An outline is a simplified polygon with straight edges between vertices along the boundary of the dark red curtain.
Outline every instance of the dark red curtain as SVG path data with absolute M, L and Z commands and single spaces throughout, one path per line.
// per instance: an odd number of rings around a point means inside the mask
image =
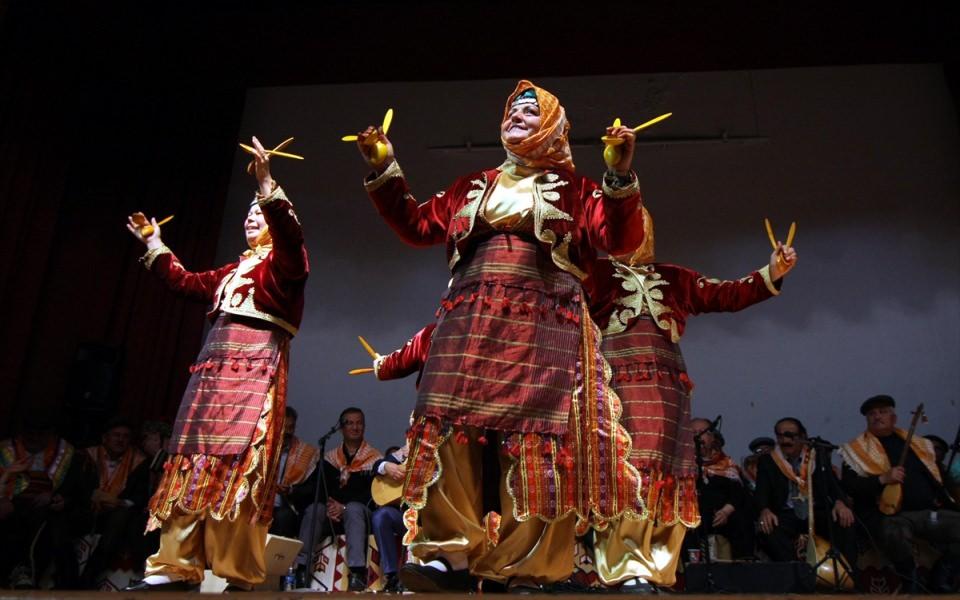
M 162 42 L 161 34 L 138 40 L 145 28 L 136 22 L 127 34 L 117 27 L 104 34 L 88 27 L 97 20 L 74 9 L 14 3 L 3 14 L 0 120 L 0 293 L 6 312 L 0 332 L 0 421 L 6 434 L 17 415 L 26 410 L 44 410 L 63 418 L 65 403 L 99 402 L 99 398 L 67 398 L 76 391 L 68 380 L 79 349 L 88 343 L 120 352 L 113 391 L 121 413 L 133 419 L 172 417 L 187 378 L 187 368 L 202 340 L 204 307 L 172 298 L 136 261 L 144 248 L 125 231 L 125 216 L 138 209 L 153 215 L 176 214 L 176 220 L 164 232 L 164 239 L 188 266 L 212 267 L 242 109 L 244 87 L 223 76 L 205 78 L 202 67 L 174 49 L 177 39 L 169 39 L 170 51 L 144 44 Z

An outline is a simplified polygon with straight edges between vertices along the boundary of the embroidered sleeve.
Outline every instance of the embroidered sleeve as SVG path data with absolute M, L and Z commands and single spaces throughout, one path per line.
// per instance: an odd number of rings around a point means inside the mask
M 681 294 L 680 304 L 687 313 L 694 314 L 713 312 L 736 312 L 780 293 L 775 286 L 769 282 L 769 274 L 765 278 L 766 268 L 754 272 L 737 280 L 724 280 L 709 278 L 691 270 L 671 265 L 669 269 L 674 273 L 673 277 L 679 282 L 676 293 Z
M 296 281 L 305 278 L 309 271 L 307 255 L 302 228 L 292 204 L 285 194 L 282 188 L 278 186 L 268 196 L 257 195 L 257 201 L 263 210 L 264 218 L 268 225 L 273 241 L 271 264 L 283 280 Z
M 635 194 L 639 193 L 639 185 L 637 175 L 632 171 L 628 172 L 626 175 L 622 176 L 609 169 L 604 175 L 603 180 L 603 193 L 609 197 L 617 199 L 623 198 L 627 198 Z
M 395 161 L 380 175 L 365 182 L 365 188 L 381 216 L 403 241 L 414 246 L 427 246 L 441 243 L 446 239 L 447 228 L 450 223 L 451 204 L 456 200 L 449 191 L 439 192 L 422 204 L 417 203 L 397 162 Z
M 586 229 L 590 245 L 615 255 L 631 252 L 640 246 L 644 236 L 639 185 L 635 174 L 631 171 L 629 184 L 624 188 L 614 187 L 618 182 L 614 173 L 612 181 L 609 176 L 605 176 L 602 186 L 584 178 L 583 199 L 585 208 L 583 225 Z
M 404 178 L 404 175 L 397 161 L 395 159 L 384 171 L 384 172 L 378 175 L 372 173 L 365 179 L 364 184 L 365 188 L 369 193 L 381 187 L 388 180 L 395 177 Z
M 163 245 L 148 251 L 140 258 L 140 261 L 148 271 L 150 270 L 155 260 L 162 254 L 171 254 L 172 252 L 167 246 Z
M 769 265 L 765 265 L 756 272 L 761 276 L 768 291 L 774 296 L 779 295 L 783 280 L 782 276 L 777 282 L 772 281 L 769 269 Z

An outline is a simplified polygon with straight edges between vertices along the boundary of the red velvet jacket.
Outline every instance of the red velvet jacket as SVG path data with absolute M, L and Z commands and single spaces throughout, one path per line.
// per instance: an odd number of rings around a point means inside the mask
M 210 303 L 211 308 L 207 316 L 212 320 L 221 312 L 262 320 L 280 327 L 293 335 L 297 333 L 302 317 L 304 301 L 304 288 L 309 269 L 302 229 L 291 204 L 279 186 L 272 194 L 258 201 L 273 240 L 272 247 L 259 247 L 248 256 L 215 270 L 196 272 L 186 270 L 170 249 L 164 246 L 149 252 L 142 259 L 146 267 L 162 279 L 171 290 L 180 295 Z
M 429 352 L 433 333 L 436 327 L 436 323 L 431 323 L 418 332 L 400 348 L 387 355 L 382 356 L 374 361 L 374 370 L 378 379 L 387 380 L 403 378 L 418 371 L 417 385 L 419 385 L 420 376 Z
M 665 263 L 653 263 L 632 267 L 611 259 L 600 259 L 590 264 L 590 277 L 583 284 L 589 299 L 591 315 L 605 334 L 620 333 L 630 328 L 632 322 L 642 314 L 650 315 L 656 324 L 671 341 L 678 342 L 683 333 L 687 316 L 710 312 L 734 312 L 779 294 L 779 286 L 771 282 L 768 265 L 739 280 L 724 280 L 710 279 L 690 269 Z
M 586 276 L 583 263 L 596 257 L 595 247 L 613 254 L 621 254 L 637 248 L 643 240 L 643 218 L 640 209 L 640 194 L 635 175 L 631 174 L 630 184 L 619 190 L 605 183 L 601 186 L 587 178 L 565 171 L 546 171 L 536 179 L 533 208 L 534 234 L 542 248 L 558 267 L 582 279 Z M 485 197 L 491 192 L 500 173 L 499 169 L 477 172 L 458 179 L 445 191 L 437 193 L 424 203 L 418 205 L 397 163 L 393 162 L 382 174 L 366 182 L 365 187 L 381 215 L 402 239 L 411 245 L 424 246 L 446 242 L 449 268 L 453 269 L 465 251 Z

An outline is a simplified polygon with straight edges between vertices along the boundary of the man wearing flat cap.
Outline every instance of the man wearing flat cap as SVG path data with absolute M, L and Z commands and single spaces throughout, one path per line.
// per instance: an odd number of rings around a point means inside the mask
M 751 441 L 748 446 L 749 451 L 753 454 L 765 454 L 771 452 L 777 443 L 771 438 L 767 437 L 758 437 Z
M 897 465 L 906 445 L 907 432 L 896 427 L 897 419 L 894 399 L 886 394 L 868 398 L 859 409 L 866 419 L 867 431 L 840 447 L 840 453 L 844 460 L 843 483 L 854 499 L 857 514 L 881 545 L 900 576 L 912 580 L 916 589 L 922 589 L 916 580 L 914 558 L 916 540 L 925 540 L 941 551 L 942 557 L 934 568 L 927 586 L 932 591 L 950 592 L 958 590 L 956 573 L 960 570 L 960 512 L 944 487 L 932 443 L 919 435 L 912 436 L 903 466 Z M 895 514 L 882 514 L 877 505 L 885 485 L 901 484 L 902 502 Z

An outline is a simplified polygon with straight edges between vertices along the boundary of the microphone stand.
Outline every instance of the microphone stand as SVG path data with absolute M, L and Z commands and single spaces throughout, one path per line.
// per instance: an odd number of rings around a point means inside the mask
M 960 426 L 958 426 L 957 432 L 953 444 L 949 448 L 951 452 L 950 456 L 945 466 L 945 472 L 949 475 L 951 469 L 955 458 L 956 458 L 958 451 L 960 451 Z M 959 501 L 960 499 L 955 499 Z
M 320 450 L 320 459 L 317 466 L 317 480 L 315 486 L 313 504 L 314 511 L 311 515 L 310 534 L 310 545 L 307 553 L 308 561 L 307 567 L 310 579 L 312 582 L 316 561 L 315 553 L 318 529 L 318 520 L 315 514 L 319 508 L 320 489 L 322 485 L 324 497 L 329 499 L 329 492 L 325 476 L 325 448 L 327 442 L 343 425 L 339 422 L 331 427 L 329 431 L 319 438 L 318 443 Z M 325 510 L 325 514 L 330 526 L 331 535 L 334 535 L 333 523 L 329 516 L 329 512 Z
M 709 549 L 709 537 L 711 525 L 701 512 L 701 523 L 699 527 L 699 544 L 702 558 L 705 565 L 706 593 L 715 593 L 716 588 L 712 572 L 712 562 Z M 697 478 L 695 488 L 697 499 L 698 507 L 702 506 L 701 497 L 703 496 L 706 483 L 704 479 L 704 466 L 702 454 L 702 441 L 701 436 L 705 433 L 712 431 L 712 427 L 694 435 L 695 457 Z
M 815 462 L 812 466 L 816 475 L 812 497 L 815 505 L 816 491 L 817 487 L 823 490 L 827 503 L 828 540 L 829 546 L 823 557 L 817 561 L 813 568 L 815 578 L 824 579 L 817 574 L 820 567 L 829 561 L 833 574 L 834 579 L 831 590 L 834 594 L 846 591 L 842 583 L 844 577 L 849 578 L 855 589 L 857 584 L 854 576 L 854 572 L 848 560 L 837 548 L 835 542 L 835 524 L 831 514 L 832 508 L 838 499 L 834 497 L 829 481 L 831 465 L 830 457 L 832 452 L 838 447 L 818 437 L 807 439 L 807 444 L 816 450 Z

